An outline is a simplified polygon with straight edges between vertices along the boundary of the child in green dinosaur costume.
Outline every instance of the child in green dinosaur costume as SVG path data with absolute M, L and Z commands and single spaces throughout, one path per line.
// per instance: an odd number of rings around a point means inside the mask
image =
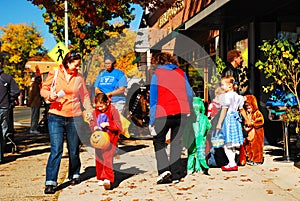
M 206 142 L 206 136 L 210 128 L 211 128 L 211 124 L 208 118 L 205 114 L 205 109 L 204 104 L 201 98 L 199 97 L 194 97 L 193 100 L 193 107 L 196 117 L 196 121 L 192 123 L 192 125 L 194 133 L 194 139 L 188 149 L 187 173 L 187 174 L 191 174 L 195 172 L 203 172 L 204 174 L 208 174 L 208 171 L 209 167 L 206 162 L 205 150 Z

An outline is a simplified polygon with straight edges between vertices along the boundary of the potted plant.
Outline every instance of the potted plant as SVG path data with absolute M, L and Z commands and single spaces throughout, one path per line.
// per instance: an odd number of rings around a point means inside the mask
M 296 43 L 289 42 L 288 40 L 279 39 L 275 39 L 273 42 L 264 40 L 262 45 L 258 48 L 263 52 L 265 57 L 265 61 L 259 60 L 254 64 L 260 70 L 264 72 L 266 78 L 272 78 L 273 81 L 268 85 L 263 87 L 263 91 L 267 93 L 274 90 L 278 85 L 283 86 L 287 92 L 292 93 L 296 98 L 297 106 L 292 108 L 287 108 L 285 113 L 282 116 L 283 119 L 287 126 L 292 122 L 296 124 L 296 133 L 299 133 L 300 111 L 299 93 L 300 73 L 300 44 L 298 40 Z

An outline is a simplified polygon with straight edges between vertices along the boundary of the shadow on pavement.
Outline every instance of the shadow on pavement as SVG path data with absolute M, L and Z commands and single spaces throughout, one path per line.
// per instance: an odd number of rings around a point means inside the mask
M 142 174 L 146 172 L 146 171 L 138 169 L 136 166 L 125 169 L 121 169 L 121 166 L 125 164 L 126 163 L 115 163 L 114 165 L 115 181 L 112 186 L 112 189 L 118 187 L 122 181 L 123 181 L 135 175 Z
M 49 135 L 45 133 L 35 134 L 31 134 L 27 132 L 29 128 L 27 127 L 22 127 L 18 128 L 18 126 L 15 130 L 15 133 L 12 138 L 13 141 L 16 145 L 18 150 L 14 150 L 14 146 L 12 143 L 8 142 L 5 148 L 5 159 L 4 163 L 6 163 L 14 161 L 20 158 L 28 157 L 41 154 L 48 152 L 50 152 L 50 148 Z M 44 147 L 47 146 L 49 147 Z
M 273 156 L 283 156 L 284 153 L 282 149 L 273 149 L 265 151 L 265 155 L 266 154 Z
M 147 145 L 122 145 L 124 146 L 119 146 L 118 149 L 117 154 L 120 155 L 125 154 L 125 153 L 134 151 L 145 148 L 150 147 Z
M 10 155 L 6 157 L 5 156 L 5 160 L 4 163 L 8 163 L 16 160 L 20 158 L 29 157 L 35 155 L 44 154 L 42 153 L 50 152 L 50 148 L 45 148 L 41 149 L 28 151 L 22 151 L 16 155 Z
M 71 185 L 71 181 L 66 181 L 68 182 L 65 182 L 59 185 L 55 188 L 55 191 L 58 191 L 63 189 Z

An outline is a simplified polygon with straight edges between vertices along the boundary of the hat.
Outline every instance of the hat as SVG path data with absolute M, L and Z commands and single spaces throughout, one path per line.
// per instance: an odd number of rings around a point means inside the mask
M 108 54 L 104 56 L 104 61 L 109 60 L 113 62 L 115 62 L 115 57 L 113 55 L 109 54 Z

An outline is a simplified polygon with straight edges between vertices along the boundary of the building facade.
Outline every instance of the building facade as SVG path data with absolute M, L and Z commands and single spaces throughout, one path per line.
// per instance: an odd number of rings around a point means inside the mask
M 265 0 L 261 1 L 257 0 L 248 1 L 236 0 L 167 0 L 168 7 L 157 8 L 155 11 L 145 14 L 146 26 L 149 32 L 150 51 L 170 51 L 179 56 L 183 68 L 191 79 L 192 85 L 195 84 L 195 91 L 207 102 L 212 98 L 210 94 L 209 89 L 204 87 L 210 80 L 214 70 L 212 62 L 214 62 L 216 57 L 220 57 L 225 62 L 228 49 L 238 49 L 242 51 L 244 61 L 243 68 L 247 71 L 248 83 L 247 93 L 254 94 L 257 98 L 260 109 L 263 113 L 265 118 L 265 134 L 270 144 L 274 144 L 282 138 L 282 131 L 281 124 L 272 121 L 268 119 L 268 111 L 265 104 L 271 94 L 264 93 L 261 87 L 270 82 L 255 66 L 256 62 L 264 57 L 258 48 L 264 40 L 273 40 L 282 37 L 289 40 L 295 41 L 299 39 L 300 33 L 300 0 L 288 0 L 284 1 L 274 0 Z

